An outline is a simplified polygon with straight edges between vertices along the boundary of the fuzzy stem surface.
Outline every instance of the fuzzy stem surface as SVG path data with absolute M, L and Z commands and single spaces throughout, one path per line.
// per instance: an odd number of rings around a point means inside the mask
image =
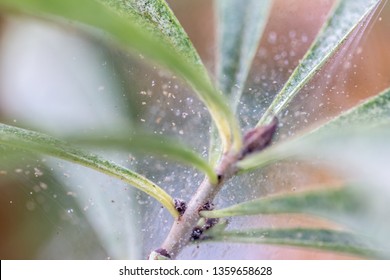
M 167 237 L 160 248 L 163 249 L 168 253 L 171 259 L 176 258 L 183 248 L 190 242 L 193 229 L 197 224 L 200 218 L 199 212 L 206 203 L 212 202 L 216 195 L 220 190 L 225 181 L 232 177 L 237 171 L 236 164 L 239 159 L 239 154 L 231 152 L 223 155 L 216 169 L 216 173 L 218 174 L 218 181 L 216 184 L 212 184 L 207 177 L 205 178 L 188 204 L 186 210 L 182 216 L 175 220 Z

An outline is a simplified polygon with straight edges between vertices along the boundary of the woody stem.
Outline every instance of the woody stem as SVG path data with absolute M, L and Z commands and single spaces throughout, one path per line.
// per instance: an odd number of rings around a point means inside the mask
M 239 157 L 237 153 L 226 153 L 222 158 L 216 169 L 218 176 L 218 184 L 212 184 L 207 177 L 205 178 L 188 204 L 187 208 L 182 216 L 175 220 L 167 237 L 159 250 L 163 249 L 173 260 L 180 252 L 189 242 L 191 238 L 191 234 L 194 228 L 197 224 L 200 218 L 199 212 L 205 204 L 212 201 L 220 190 L 224 182 L 234 175 L 237 172 L 235 167 Z

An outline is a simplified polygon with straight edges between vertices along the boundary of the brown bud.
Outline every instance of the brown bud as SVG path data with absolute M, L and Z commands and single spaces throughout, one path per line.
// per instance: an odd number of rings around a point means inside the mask
M 275 132 L 277 127 L 278 121 L 275 116 L 270 124 L 252 129 L 247 132 L 244 136 L 243 141 L 243 148 L 241 154 L 240 159 L 242 159 L 249 154 L 260 151 L 267 147 L 270 143 Z

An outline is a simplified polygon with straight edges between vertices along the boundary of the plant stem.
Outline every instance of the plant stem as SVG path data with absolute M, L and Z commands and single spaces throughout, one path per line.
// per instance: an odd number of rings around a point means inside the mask
M 216 169 L 216 173 L 218 177 L 218 181 L 214 184 L 206 177 L 201 184 L 188 204 L 184 213 L 175 220 L 169 233 L 161 248 L 152 252 L 149 259 L 156 259 L 167 258 L 171 259 L 176 258 L 185 245 L 186 246 L 192 238 L 203 233 L 194 231 L 200 218 L 199 212 L 205 209 L 206 205 L 210 205 L 225 182 L 238 172 L 237 162 L 247 156 L 255 152 L 259 152 L 266 148 L 270 143 L 277 128 L 278 120 L 274 116 L 272 122 L 268 125 L 258 127 L 248 131 L 242 139 L 243 145 L 240 151 L 236 151 L 233 147 L 226 153 L 222 157 Z
M 199 212 L 206 203 L 212 202 L 216 195 L 220 190 L 224 182 L 233 176 L 237 171 L 236 164 L 239 159 L 239 153 L 231 152 L 223 155 L 216 169 L 216 173 L 218 174 L 218 181 L 216 184 L 212 184 L 207 177 L 205 178 L 188 204 L 186 210 L 182 216 L 175 220 L 169 233 L 166 239 L 163 243 L 160 249 L 164 250 L 169 256 L 172 259 L 176 258 L 182 249 L 189 243 L 193 229 L 197 224 L 200 218 Z

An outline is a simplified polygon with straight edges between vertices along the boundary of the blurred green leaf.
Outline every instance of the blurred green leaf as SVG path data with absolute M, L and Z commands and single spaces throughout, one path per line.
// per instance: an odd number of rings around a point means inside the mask
M 199 169 L 207 174 L 212 183 L 217 183 L 217 176 L 213 168 L 195 152 L 189 149 L 182 144 L 174 140 L 154 134 L 137 133 L 128 135 L 126 135 L 122 132 L 110 134 L 108 137 L 107 133 L 89 135 L 86 137 L 72 137 L 66 138 L 69 142 L 82 145 L 99 147 L 115 149 L 130 150 L 135 152 L 150 153 L 156 154 L 161 156 L 165 156 L 169 159 L 174 159 Z M 103 138 L 102 135 L 106 135 Z
M 82 165 L 106 174 L 120 179 L 130 184 L 153 197 L 169 210 L 173 217 L 178 217 L 178 213 L 174 206 L 173 199 L 161 188 L 141 175 L 134 172 L 126 168 L 104 159 L 96 155 L 79 150 L 70 146 L 66 143 L 43 134 L 3 124 L 0 124 L 0 144 L 11 146 L 39 153 L 45 154 Z
M 208 218 L 214 218 L 249 215 L 266 214 L 295 213 L 303 213 L 315 215 L 325 218 L 336 219 L 342 219 L 343 216 L 358 215 L 364 213 L 367 207 L 365 197 L 351 188 L 332 188 L 292 194 L 277 195 L 265 198 L 262 198 L 238 204 L 222 209 L 210 211 L 201 211 L 201 216 Z
M 219 88 L 228 98 L 233 111 L 235 111 L 242 93 L 251 65 L 261 37 L 263 28 L 272 2 L 268 0 L 261 1 L 253 0 L 246 1 L 244 6 L 240 0 L 218 0 L 216 5 L 218 29 L 217 73 L 217 77 Z M 222 152 L 219 136 L 213 127 L 210 136 L 210 145 L 209 152 L 211 165 L 216 165 Z
M 74 197 L 66 194 L 67 192 L 63 184 L 54 176 L 47 165 L 43 161 L 36 157 L 28 154 L 26 158 L 20 157 L 17 162 L 15 158 L 4 158 L 2 153 L 5 146 L 0 146 L 0 198 L 1 212 L 0 221 L 3 229 L 0 234 L 0 256 L 4 259 L 32 259 L 36 258 L 41 250 L 54 235 L 62 235 L 62 226 L 84 227 L 91 230 L 85 220 L 80 224 L 82 218 L 80 215 L 82 212 L 76 203 Z M 12 150 L 8 155 L 12 154 Z M 85 251 L 89 250 L 85 247 Z
M 262 152 L 249 156 L 238 163 L 239 170 L 247 171 L 256 168 L 263 167 L 279 160 L 287 159 L 295 154 L 302 153 L 310 147 L 316 151 L 318 142 L 322 135 L 331 134 L 326 137 L 331 139 L 333 134 L 338 134 L 338 130 L 342 127 L 344 131 L 347 128 L 370 127 L 384 125 L 390 123 L 390 88 L 375 96 L 370 98 L 361 104 L 347 111 L 320 127 L 311 132 L 300 137 L 277 144 Z M 340 137 L 336 137 L 333 141 L 341 140 Z M 356 133 L 356 131 L 350 131 L 346 133 Z M 362 132 L 367 137 L 371 137 L 366 133 Z M 352 136 L 345 135 L 343 137 L 350 137 Z
M 280 113 L 298 93 L 301 88 L 313 77 L 346 40 L 353 30 L 359 26 L 365 19 L 368 15 L 374 11 L 381 1 L 379 0 L 339 0 L 332 11 L 327 21 L 312 45 L 290 77 L 282 89 L 277 95 L 267 110 L 259 121 L 257 126 L 261 126 L 270 122 L 274 116 Z
M 205 75 L 204 71 L 199 71 L 199 67 L 191 63 L 179 53 L 174 51 L 163 41 L 157 39 L 138 24 L 133 22 L 127 17 L 122 17 L 117 13 L 94 0 L 69 0 L 65 1 L 59 0 L 0 0 L 0 5 L 10 11 L 14 10 L 36 15 L 42 15 L 47 14 L 62 17 L 69 20 L 74 20 L 100 29 L 107 32 L 123 45 L 143 54 L 153 60 L 172 71 L 187 81 L 196 91 L 201 100 L 205 103 L 221 137 L 225 151 L 233 144 L 235 150 L 238 151 L 241 147 L 241 134 L 237 120 L 222 96 L 214 87 Z
M 281 145 L 276 146 L 264 152 L 266 157 L 259 159 L 263 166 L 278 159 L 290 159 L 310 161 L 320 161 L 332 168 L 339 175 L 343 174 L 346 180 L 350 181 L 359 186 L 356 189 L 363 198 L 364 211 L 357 211 L 358 215 L 351 213 L 346 214 L 329 212 L 332 217 L 353 230 L 369 237 L 381 244 L 384 251 L 390 256 L 390 246 L 388 239 L 390 232 L 390 224 L 386 222 L 390 219 L 390 174 L 388 170 L 390 163 L 390 121 L 373 127 L 326 129 L 326 133 L 315 133 Z
M 218 53 L 217 73 L 219 88 L 223 93 L 229 96 L 233 110 L 235 110 L 241 95 L 256 51 L 262 34 L 271 5 L 271 1 L 267 0 L 260 1 L 254 0 L 245 1 L 245 6 L 240 0 L 218 0 L 216 5 L 218 17 Z
M 134 22 L 147 30 L 154 35 L 163 40 L 184 57 L 191 63 L 195 65 L 198 65 L 199 71 L 203 71 L 205 76 L 207 76 L 207 72 L 197 52 L 180 23 L 164 0 L 146 0 L 142 1 L 134 0 L 129 0 L 125 1 L 121 0 L 98 0 L 102 3 L 113 8 L 121 14 L 121 15 L 129 17 Z
M 227 231 L 222 233 L 212 234 L 211 231 L 209 236 L 206 231 L 204 241 L 212 241 L 225 242 L 244 243 L 267 244 L 293 246 L 302 247 L 339 252 L 352 254 L 364 257 L 376 257 L 378 254 L 377 250 L 373 249 L 369 242 L 360 236 L 345 232 L 332 230 L 322 229 L 292 228 L 290 229 L 254 229 Z
M 382 222 L 390 219 L 390 190 L 389 186 L 390 176 L 388 169 L 390 162 L 390 88 L 380 94 L 347 111 L 319 128 L 298 138 L 275 145 L 260 153 L 249 156 L 237 165 L 244 170 L 263 167 L 279 160 L 294 159 L 312 161 L 313 159 L 322 161 L 328 164 L 339 174 L 343 174 L 357 186 L 352 189 L 338 190 L 332 190 L 323 192 L 302 194 L 295 196 L 276 197 L 262 200 L 266 204 L 258 205 L 258 211 L 295 212 L 319 215 L 337 221 L 355 231 L 365 235 L 380 243 L 388 257 L 390 253 L 390 247 L 387 239 L 390 234 L 390 224 Z M 307 201 L 307 195 L 315 195 L 313 202 Z M 250 203 L 246 206 L 251 208 Z
M 31 161 L 36 158 L 35 157 L 32 153 L 28 153 L 17 148 L 6 146 L 0 145 L 0 163 L 5 163 L 7 164 L 7 168 L 17 167 L 21 160 Z
M 66 193 L 72 196 L 82 210 L 78 215 L 83 215 L 94 232 L 98 239 L 93 246 L 96 247 L 98 243 L 104 248 L 105 254 L 102 258 L 119 259 L 139 259 L 144 257 L 143 248 L 144 244 L 143 239 L 142 222 L 146 211 L 153 211 L 153 205 L 146 205 L 143 212 L 140 203 L 144 201 L 143 197 L 137 189 L 127 186 L 126 183 L 95 172 L 91 169 L 87 169 L 69 162 L 62 162 L 56 159 L 49 158 L 45 157 L 46 164 L 51 167 L 50 173 L 60 180 L 64 186 Z M 81 243 L 76 242 L 72 242 L 74 248 L 88 246 L 85 241 Z M 73 228 L 73 231 L 78 230 Z
M 377 95 L 373 97 L 369 98 L 360 104 L 345 112 L 331 120 L 309 134 L 316 134 L 325 133 L 330 130 L 343 128 L 348 127 L 364 127 L 371 126 L 371 127 L 388 123 L 390 120 L 390 88 L 383 91 Z
M 381 257 L 390 257 L 390 247 L 386 238 L 390 233 L 390 226 L 386 223 L 382 223 L 390 218 L 390 209 L 388 206 L 390 202 L 389 194 L 385 192 L 378 192 L 378 189 L 355 185 L 341 188 L 331 188 L 292 194 L 282 194 L 250 201 L 238 204 L 222 209 L 210 211 L 202 211 L 201 216 L 208 218 L 215 218 L 235 216 L 266 214 L 287 214 L 295 213 L 312 215 L 334 221 L 355 232 L 364 236 L 376 244 L 380 243 Z M 375 246 L 379 249 L 379 245 Z

